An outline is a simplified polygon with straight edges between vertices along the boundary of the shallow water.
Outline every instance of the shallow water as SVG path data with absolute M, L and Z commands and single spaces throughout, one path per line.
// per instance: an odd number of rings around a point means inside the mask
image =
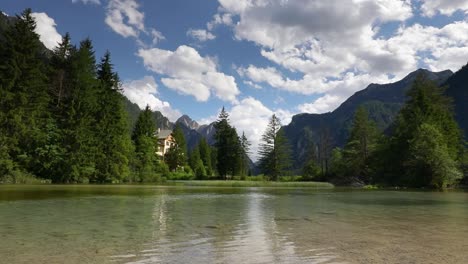
M 168 187 L 139 186 L 0 186 L 0 263 L 468 263 L 468 192 L 425 192 L 297 189 Z

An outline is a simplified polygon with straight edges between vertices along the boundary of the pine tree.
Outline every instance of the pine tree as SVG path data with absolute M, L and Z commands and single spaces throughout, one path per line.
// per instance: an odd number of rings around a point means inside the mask
M 129 175 L 129 169 L 128 165 L 131 148 L 130 138 L 127 132 L 128 123 L 127 113 L 125 112 L 118 75 L 113 71 L 113 67 L 110 60 L 110 53 L 106 52 L 98 67 L 97 78 L 99 83 L 98 88 L 98 110 L 96 113 L 96 128 L 99 140 L 98 147 L 98 155 L 96 158 L 96 172 L 94 180 L 97 182 L 121 182 Z
M 199 146 L 196 146 L 192 151 L 190 154 L 189 160 L 189 164 L 195 175 L 196 179 L 200 180 L 205 178 L 207 176 L 205 167 L 201 158 Z
M 208 176 L 212 176 L 213 174 L 213 170 L 211 162 L 211 148 L 208 144 L 205 138 L 202 138 L 199 143 L 198 146 L 200 153 L 200 157 L 202 161 L 206 171 L 206 175 Z
M 361 106 L 356 111 L 352 125 L 351 131 L 346 145 L 343 150 L 343 160 L 346 162 L 348 169 L 345 176 L 349 178 L 353 178 L 354 180 L 358 180 L 366 184 L 370 183 L 370 174 L 369 158 L 375 150 L 379 135 L 375 123 L 369 120 L 367 110 Z
M 239 172 L 239 150 L 240 144 L 238 136 L 236 130 L 229 123 L 229 116 L 223 107 L 215 124 L 216 133 L 214 137 L 216 142 L 215 144 L 217 160 L 216 164 L 217 170 L 219 174 L 223 179 L 227 179 L 229 174 L 232 176 Z
M 71 68 L 70 77 L 71 81 L 69 95 L 65 97 L 66 103 L 63 104 L 65 108 L 63 111 L 65 115 L 62 122 L 64 142 L 67 154 L 65 159 L 68 163 L 67 168 L 64 172 L 61 182 L 86 182 L 95 180 L 96 166 L 96 159 L 98 152 L 99 135 L 96 129 L 96 113 L 98 110 L 98 83 L 96 79 L 96 62 L 91 39 L 86 39 L 81 41 L 78 49 L 71 54 Z
M 273 180 L 279 180 L 280 176 L 285 174 L 290 166 L 291 162 L 291 154 L 289 145 L 283 131 L 279 129 L 282 127 L 280 121 L 274 113 L 270 120 L 268 126 L 265 132 L 262 137 L 262 141 L 264 141 L 260 144 L 259 155 L 260 159 L 259 160 L 260 166 L 264 174 L 269 176 Z
M 156 168 L 157 162 L 156 154 L 157 148 L 157 138 L 155 137 L 156 125 L 152 117 L 152 112 L 148 105 L 139 115 L 132 134 L 132 139 L 134 143 L 135 147 L 134 173 L 138 176 L 132 179 L 133 181 L 146 182 L 153 182 L 158 180 L 156 173 L 157 167 Z
M 12 164 L 12 170 L 24 171 L 28 170 L 44 177 L 45 166 L 39 161 L 43 152 L 42 147 L 50 143 L 47 138 L 46 127 L 53 122 L 47 110 L 50 98 L 47 92 L 45 69 L 39 37 L 35 32 L 36 24 L 31 14 L 31 9 L 26 9 L 11 27 L 5 33 L 5 41 L 0 56 L 0 123 L 1 145 L 6 146 L 6 152 L 2 156 L 7 159 L 6 163 Z
M 244 180 L 248 173 L 249 169 L 249 159 L 248 155 L 250 152 L 250 148 L 251 144 L 246 137 L 244 132 L 243 132 L 241 137 L 240 138 L 240 160 L 241 162 L 240 167 L 241 173 L 240 173 L 242 180 L 243 178 Z
M 169 168 L 173 172 L 182 167 L 186 165 L 187 161 L 187 148 L 184 134 L 182 129 L 180 125 L 177 123 L 171 135 L 176 143 L 170 147 L 168 151 L 165 155 L 164 159 Z

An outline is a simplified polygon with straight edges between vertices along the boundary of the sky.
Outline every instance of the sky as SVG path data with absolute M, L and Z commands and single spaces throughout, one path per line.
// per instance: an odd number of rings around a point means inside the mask
M 276 114 L 286 126 L 294 115 L 300 113 L 322 113 L 332 111 L 356 91 L 364 89 L 371 83 L 388 83 L 397 81 L 418 68 L 440 71 L 448 69 L 456 71 L 468 62 L 468 0 L 211 0 L 50 0 L 46 1 L 28 0 L 2 0 L 0 10 L 9 15 L 18 14 L 28 7 L 32 7 L 41 41 L 52 50 L 67 31 L 75 44 L 88 37 L 92 40 L 98 58 L 110 50 L 113 64 L 121 79 L 124 94 L 143 109 L 147 104 L 154 110 L 160 111 L 173 122 L 184 113 L 203 125 L 214 121 L 223 105 L 230 114 L 230 120 L 240 133 L 244 132 L 252 143 L 254 159 L 258 143 L 272 114 Z

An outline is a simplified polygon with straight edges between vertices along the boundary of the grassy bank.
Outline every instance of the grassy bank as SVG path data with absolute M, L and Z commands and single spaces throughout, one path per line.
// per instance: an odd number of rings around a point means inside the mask
M 298 187 L 321 188 L 333 188 L 334 186 L 333 184 L 324 182 L 283 182 L 261 181 L 248 181 L 232 180 L 228 181 L 220 180 L 211 180 L 207 181 L 193 180 L 188 181 L 167 181 L 166 184 L 168 185 L 183 186 L 192 186 L 215 187 Z

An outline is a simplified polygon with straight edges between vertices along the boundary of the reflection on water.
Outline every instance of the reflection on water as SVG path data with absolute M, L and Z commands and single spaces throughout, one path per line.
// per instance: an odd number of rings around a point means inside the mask
M 249 189 L 223 188 L 162 188 L 143 186 L 49 186 L 39 188 L 24 186 L 0 186 L 0 262 L 9 263 L 468 263 L 468 194 L 461 192 L 444 193 L 416 192 L 312 190 L 304 189 L 271 189 L 253 188 Z

